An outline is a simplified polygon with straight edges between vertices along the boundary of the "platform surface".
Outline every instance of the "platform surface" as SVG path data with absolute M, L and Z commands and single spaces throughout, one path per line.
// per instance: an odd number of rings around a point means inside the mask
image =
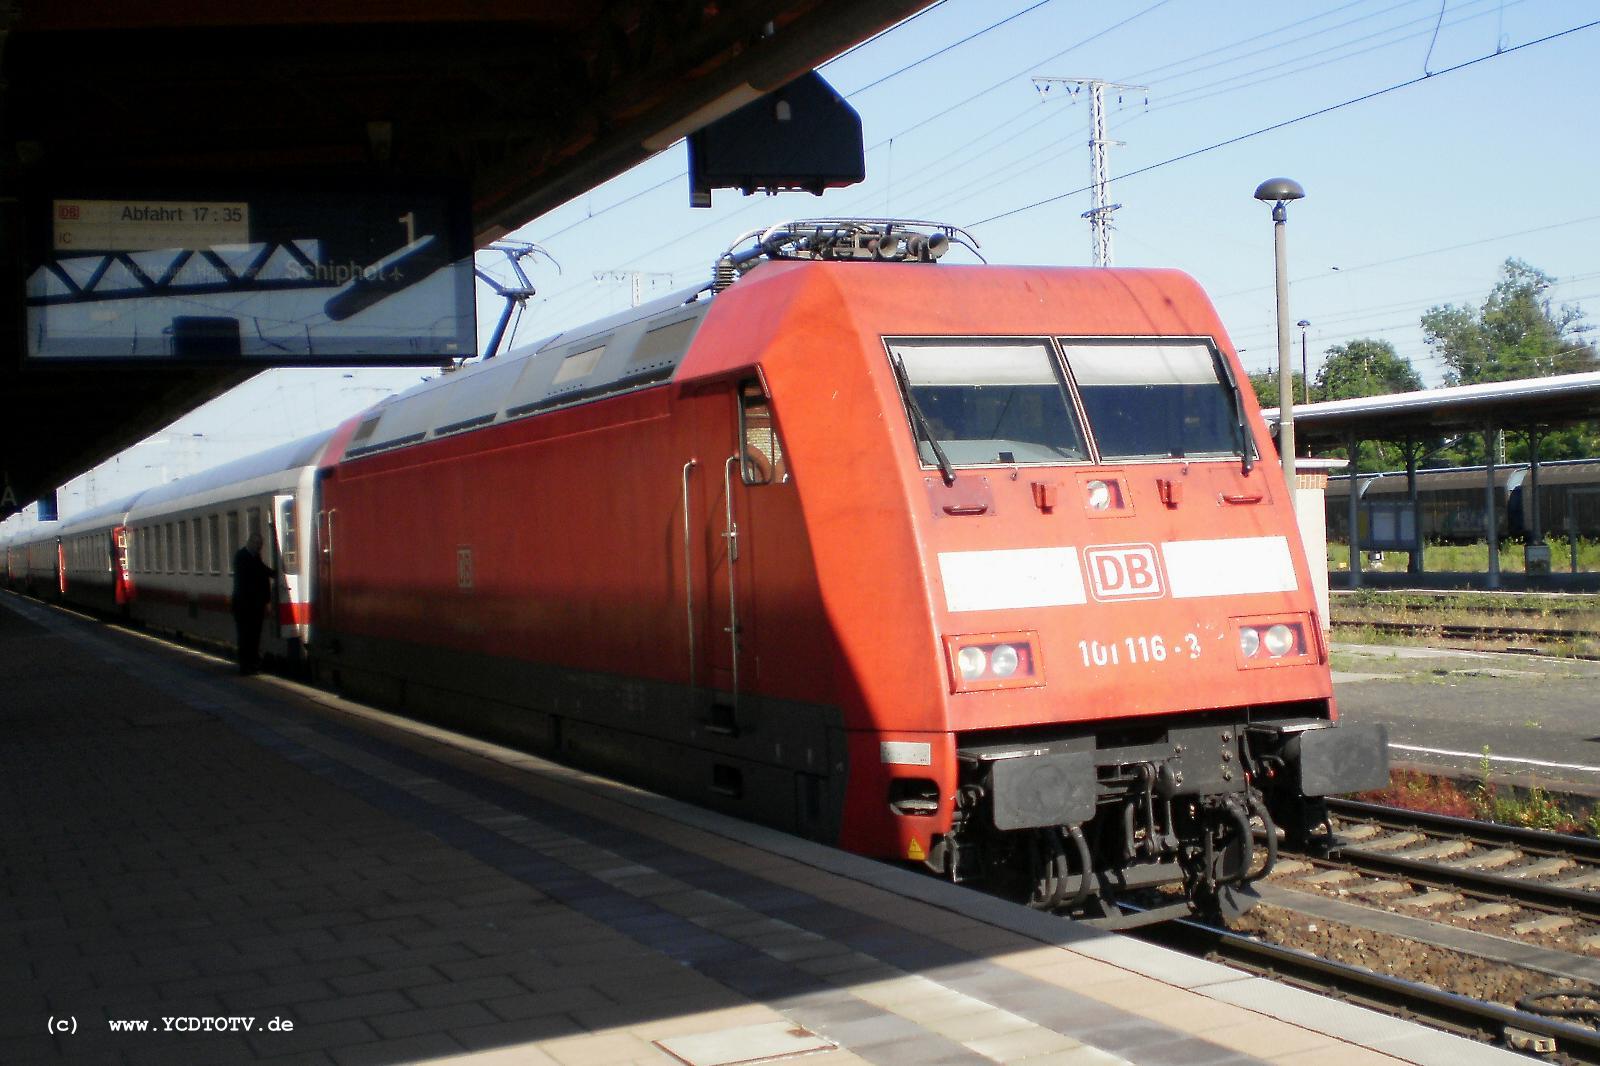
M 1474 780 L 1484 778 L 1600 796 L 1600 662 L 1517 653 L 1335 643 L 1330 653 L 1340 713 L 1352 722 L 1383 722 L 1389 729 L 1392 758 L 1400 763 Z
M 283 680 L 235 677 L 226 665 L 0 592 L 0 1063 L 295 1063 L 744 1064 L 783 1060 L 818 1064 L 1247 1064 L 1510 1063 L 1508 1054 L 799 840 L 483 743 L 417 727 Z

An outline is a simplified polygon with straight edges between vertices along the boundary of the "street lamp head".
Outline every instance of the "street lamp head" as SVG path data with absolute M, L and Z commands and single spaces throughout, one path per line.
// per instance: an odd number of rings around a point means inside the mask
M 1300 199 L 1305 196 L 1304 188 L 1294 180 L 1280 177 L 1268 180 L 1260 184 L 1255 191 L 1254 198 L 1266 202 L 1282 202 Z
M 1308 328 L 1310 324 L 1309 320 L 1301 319 L 1295 324 L 1303 330 Z

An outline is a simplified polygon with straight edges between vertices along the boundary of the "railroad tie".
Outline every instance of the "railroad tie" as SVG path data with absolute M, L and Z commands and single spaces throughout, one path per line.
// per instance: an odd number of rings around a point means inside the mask
M 1523 853 L 1516 849 L 1500 848 L 1443 863 L 1442 865 L 1455 868 L 1470 868 L 1491 869 L 1501 867 L 1523 857 Z
M 1519 934 L 1524 934 L 1534 932 L 1554 932 L 1568 927 L 1576 923 L 1577 919 L 1563 914 L 1547 914 L 1534 918 L 1516 923 L 1511 926 L 1512 931 Z
M 1336 832 L 1336 836 L 1342 841 L 1354 842 L 1367 840 L 1378 834 L 1380 830 L 1378 826 L 1371 824 L 1357 824 L 1355 825 L 1341 825 Z
M 1545 857 L 1527 866 L 1505 872 L 1510 876 L 1520 878 L 1538 878 L 1561 872 L 1574 864 L 1573 860 L 1562 857 Z
M 1421 847 L 1392 852 L 1393 857 L 1408 859 L 1444 859 L 1461 855 L 1470 850 L 1473 844 L 1462 840 L 1445 840 L 1434 842 Z
M 1409 898 L 1396 901 L 1398 906 L 1420 909 L 1431 909 L 1446 906 L 1460 901 L 1462 897 L 1456 893 L 1440 890 L 1430 890 Z
M 1402 832 L 1364 843 L 1361 850 L 1386 852 L 1416 844 L 1426 839 L 1422 834 L 1411 832 Z

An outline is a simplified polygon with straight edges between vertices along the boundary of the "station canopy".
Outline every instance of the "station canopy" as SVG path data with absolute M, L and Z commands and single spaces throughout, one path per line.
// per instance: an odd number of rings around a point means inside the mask
M 316 4 L 221 4 L 205 0 L 13 0 L 0 36 L 0 133 L 7 164 L 0 168 L 0 320 L 9 339 L 0 355 L 0 518 L 257 372 L 298 352 L 311 364 L 415 363 L 472 353 L 470 253 L 761 96 L 929 4 L 930 0 L 641 0 L 588 4 L 551 0 L 325 0 Z M 177 292 L 201 309 L 157 313 L 153 300 Z M 270 295 L 292 313 L 245 315 L 239 308 Z

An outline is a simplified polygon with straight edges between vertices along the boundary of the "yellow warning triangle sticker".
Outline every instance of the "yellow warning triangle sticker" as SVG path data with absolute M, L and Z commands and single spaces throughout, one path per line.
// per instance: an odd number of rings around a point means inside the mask
M 917 840 L 914 837 L 910 842 L 907 851 L 908 858 L 912 860 L 921 860 L 925 859 L 925 853 Z

